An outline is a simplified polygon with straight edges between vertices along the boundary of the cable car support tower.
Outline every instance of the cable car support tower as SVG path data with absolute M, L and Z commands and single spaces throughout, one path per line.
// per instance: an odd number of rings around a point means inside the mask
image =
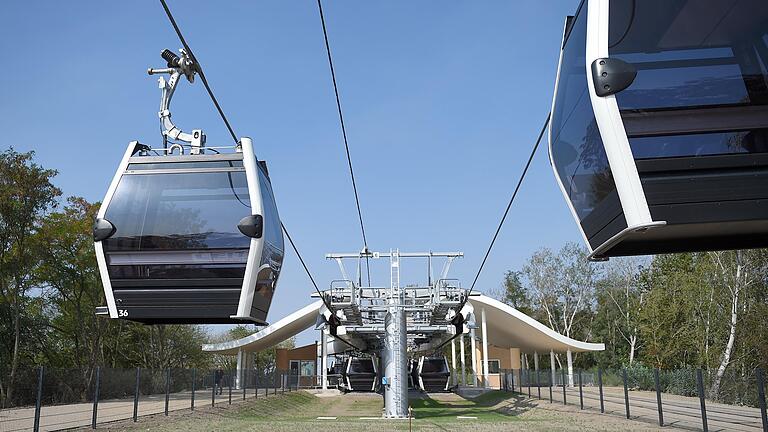
M 365 250 L 358 253 L 328 253 L 325 258 L 335 260 L 338 264 L 344 279 L 331 282 L 330 289 L 322 293 L 330 309 L 323 311 L 325 330 L 334 337 L 346 336 L 357 351 L 367 353 L 380 360 L 383 372 L 381 382 L 384 395 L 384 418 L 407 418 L 409 414 L 408 393 L 408 369 L 409 353 L 436 351 L 458 334 L 467 333 L 474 325 L 474 314 L 471 304 L 465 301 L 469 291 L 460 287 L 459 280 L 447 278 L 452 262 L 457 258 L 463 257 L 463 252 L 431 252 L 401 253 L 398 249 L 387 252 L 372 252 Z M 389 258 L 390 282 L 389 287 L 373 286 L 362 286 L 362 261 Z M 428 265 L 428 284 L 401 286 L 401 263 L 404 258 L 426 258 Z M 343 260 L 357 260 L 357 282 L 349 279 Z M 432 274 L 433 259 L 444 260 L 444 265 L 439 278 L 434 280 Z

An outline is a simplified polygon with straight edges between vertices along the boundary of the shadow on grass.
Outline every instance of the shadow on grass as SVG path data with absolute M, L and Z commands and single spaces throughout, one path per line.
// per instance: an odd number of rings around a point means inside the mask
M 417 398 L 411 399 L 410 404 L 413 409 L 414 418 L 421 419 L 455 418 L 459 416 L 477 417 L 478 419 L 497 420 L 511 419 L 533 408 L 537 405 L 523 395 L 497 391 L 493 391 L 481 395 L 475 398 L 465 398 L 461 397 L 457 400 L 436 400 L 427 395 Z

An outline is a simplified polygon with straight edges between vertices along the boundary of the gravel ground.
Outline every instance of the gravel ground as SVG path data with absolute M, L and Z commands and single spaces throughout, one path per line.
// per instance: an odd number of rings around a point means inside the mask
M 186 432 L 219 431 L 267 431 L 271 432 L 294 431 L 316 432 L 322 430 L 357 431 L 375 428 L 390 430 L 409 430 L 409 422 L 405 420 L 381 420 L 382 397 L 375 394 L 354 394 L 320 397 L 302 391 L 231 405 L 221 404 L 215 407 L 200 407 L 193 412 L 183 411 L 173 412 L 167 417 L 159 415 L 140 418 L 138 422 L 122 421 L 98 426 L 100 431 L 182 431 Z M 576 407 L 541 402 L 506 393 L 493 392 L 476 399 L 465 399 L 453 394 L 438 394 L 418 397 L 413 400 L 414 416 L 411 427 L 416 431 L 473 431 L 482 432 L 516 430 L 547 431 L 619 431 L 660 430 L 650 425 L 617 417 L 581 411 Z M 337 417 L 321 421 L 321 417 Z M 461 419 L 456 416 L 475 417 Z

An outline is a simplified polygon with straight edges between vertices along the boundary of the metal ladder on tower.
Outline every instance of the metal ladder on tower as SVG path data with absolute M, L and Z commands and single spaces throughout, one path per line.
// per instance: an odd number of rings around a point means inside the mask
M 400 287 L 400 263 L 399 250 L 391 250 L 390 256 L 391 272 L 390 305 L 393 315 L 398 317 L 405 312 L 402 308 L 403 302 Z M 396 365 L 401 365 L 403 361 L 401 349 L 394 347 L 393 352 L 393 360 Z M 400 391 L 396 389 L 393 393 L 395 405 L 399 408 L 403 405 L 402 395 Z M 392 329 L 394 340 L 400 340 L 401 334 L 400 324 L 396 322 Z M 405 377 L 400 377 L 400 379 L 405 379 Z

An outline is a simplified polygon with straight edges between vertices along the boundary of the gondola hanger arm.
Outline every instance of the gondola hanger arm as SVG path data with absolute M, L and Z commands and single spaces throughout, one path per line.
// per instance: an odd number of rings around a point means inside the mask
M 188 82 L 193 83 L 195 75 L 199 69 L 184 49 L 180 49 L 180 57 L 167 49 L 161 53 L 161 57 L 167 61 L 167 68 L 148 68 L 148 75 L 163 74 L 169 74 L 171 78 L 167 80 L 161 76 L 158 81 L 161 92 L 161 99 L 159 115 L 163 135 L 168 138 L 190 144 L 192 148 L 191 153 L 196 154 L 200 153 L 205 144 L 205 135 L 201 129 L 195 129 L 190 133 L 184 132 L 173 123 L 171 119 L 170 104 L 180 78 L 184 76 Z

